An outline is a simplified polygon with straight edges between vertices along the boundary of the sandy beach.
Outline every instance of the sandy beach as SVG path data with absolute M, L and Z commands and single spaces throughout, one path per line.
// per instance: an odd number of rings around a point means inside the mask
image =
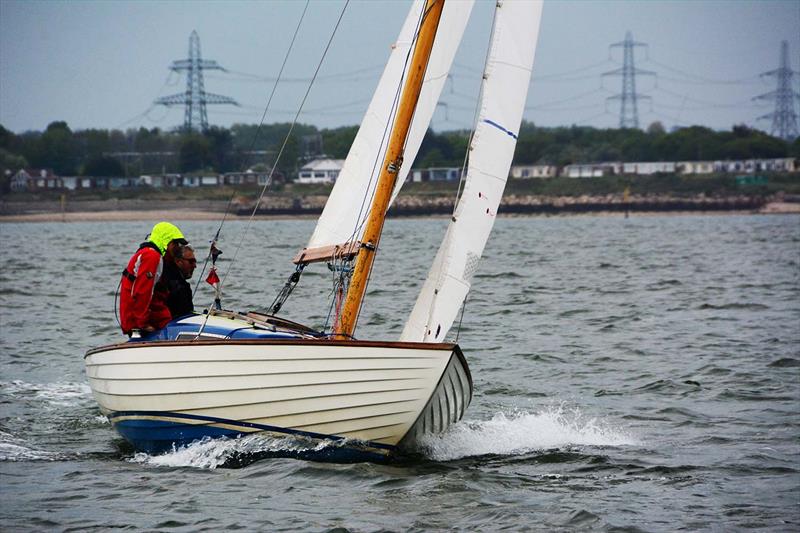
M 178 209 L 162 210 L 119 210 L 53 213 L 54 212 L 0 215 L 0 223 L 39 222 L 79 222 L 148 221 L 171 220 L 175 221 L 188 220 L 221 220 L 223 213 L 193 209 Z M 780 202 L 770 202 L 759 210 L 703 211 L 632 211 L 630 216 L 699 215 L 711 213 L 716 214 L 800 214 L 800 203 Z M 508 216 L 610 216 L 619 217 L 625 215 L 619 211 L 601 211 L 590 213 L 576 213 L 566 212 L 555 214 L 504 214 Z M 317 218 L 315 214 L 293 214 L 291 215 L 257 215 L 255 219 L 273 220 L 278 219 Z M 228 220 L 245 220 L 250 217 L 228 213 Z M 446 216 L 433 214 L 419 216 Z M 500 211 L 499 216 L 505 216 Z

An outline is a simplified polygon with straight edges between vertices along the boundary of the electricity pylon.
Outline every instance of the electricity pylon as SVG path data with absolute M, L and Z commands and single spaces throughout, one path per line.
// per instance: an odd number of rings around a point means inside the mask
M 186 89 L 185 93 L 167 96 L 156 99 L 153 103 L 166 106 L 185 105 L 184 124 L 184 131 L 191 131 L 198 128 L 202 131 L 208 130 L 206 104 L 228 104 L 240 106 L 235 100 L 229 97 L 205 92 L 204 87 L 203 70 L 226 70 L 215 61 L 201 59 L 200 42 L 197 32 L 193 31 L 190 36 L 189 43 L 189 58 L 187 59 L 173 61 L 170 69 L 175 72 L 188 71 Z
M 775 91 L 756 96 L 753 100 L 775 100 L 774 112 L 758 117 L 758 120 L 767 119 L 772 119 L 771 135 L 775 135 L 787 141 L 791 141 L 798 136 L 798 126 L 794 103 L 796 98 L 800 98 L 800 94 L 792 90 L 792 78 L 795 73 L 789 65 L 788 41 L 782 41 L 780 67 L 761 74 L 762 77 L 777 77 L 777 87 Z
M 650 96 L 637 93 L 635 78 L 636 74 L 649 75 L 655 75 L 654 72 L 635 68 L 634 61 L 634 46 L 648 46 L 644 43 L 633 41 L 631 32 L 627 31 L 624 41 L 611 44 L 609 48 L 623 47 L 623 67 L 601 74 L 605 76 L 617 75 L 622 77 L 622 93 L 607 98 L 607 100 L 621 100 L 619 128 L 639 128 L 637 99 L 650 99 Z

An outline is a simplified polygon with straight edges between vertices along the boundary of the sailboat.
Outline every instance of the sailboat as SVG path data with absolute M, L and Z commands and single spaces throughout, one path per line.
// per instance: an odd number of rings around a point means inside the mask
M 95 399 L 116 430 L 138 450 L 156 454 L 203 438 L 236 437 L 256 433 L 310 441 L 302 456 L 337 459 L 384 459 L 416 444 L 422 435 L 442 432 L 462 418 L 472 398 L 473 384 L 467 361 L 458 345 L 444 341 L 464 301 L 492 226 L 511 163 L 529 85 L 541 14 L 542 0 L 499 0 L 495 6 L 492 34 L 482 84 L 479 114 L 471 142 L 468 168 L 462 193 L 440 248 L 399 340 L 391 341 L 359 340 L 354 333 L 388 208 L 404 182 L 432 116 L 473 6 L 473 0 L 414 0 L 339 177 L 308 244 L 294 258 L 298 275 L 310 263 L 325 262 L 338 274 L 333 329 L 325 333 L 279 317 L 275 305 L 270 313 L 243 313 L 214 309 L 174 320 L 153 336 L 89 350 L 85 356 L 86 373 Z

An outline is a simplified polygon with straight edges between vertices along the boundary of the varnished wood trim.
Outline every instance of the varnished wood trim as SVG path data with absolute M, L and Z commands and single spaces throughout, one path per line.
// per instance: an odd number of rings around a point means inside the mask
M 331 245 L 313 248 L 306 248 L 299 252 L 293 259 L 293 264 L 306 264 L 330 260 L 335 257 L 346 258 L 351 258 L 357 254 L 360 248 L 361 243 L 357 241 L 355 242 L 349 242 L 335 245 Z
M 429 343 L 407 342 L 314 339 L 199 339 L 188 341 L 153 341 L 127 342 L 104 346 L 88 350 L 84 357 L 102 352 L 121 349 L 131 349 L 145 347 L 157 347 L 227 345 L 262 346 L 290 346 L 294 345 L 311 346 L 322 344 L 329 346 L 360 347 L 367 347 L 401 349 L 449 350 L 454 352 L 461 359 L 466 369 L 466 361 L 458 345 L 449 343 Z

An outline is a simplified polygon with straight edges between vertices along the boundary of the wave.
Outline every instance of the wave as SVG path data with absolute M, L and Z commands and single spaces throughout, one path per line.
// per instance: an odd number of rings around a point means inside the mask
M 73 382 L 61 382 L 41 384 L 34 384 L 15 380 L 8 382 L 0 382 L 0 394 L 12 396 L 27 396 L 31 395 L 46 402 L 51 406 L 56 407 L 62 407 L 79 405 L 84 403 L 91 399 L 91 390 L 87 383 Z
M 717 304 L 705 303 L 699 306 L 697 309 L 702 310 L 752 310 L 757 311 L 764 310 L 768 310 L 769 306 L 763 304 L 746 302 L 744 303 L 737 303 Z
M 631 435 L 613 427 L 606 421 L 585 417 L 576 409 L 567 410 L 563 406 L 546 408 L 543 412 L 533 413 L 520 411 L 509 414 L 499 412 L 487 421 L 466 421 L 456 425 L 442 435 L 423 437 L 420 442 L 420 451 L 432 460 L 444 461 L 483 455 L 521 455 L 536 451 L 573 446 L 615 446 L 638 445 L 639 441 Z
M 234 466 L 243 466 L 258 459 L 272 454 L 280 456 L 310 454 L 323 452 L 327 449 L 342 446 L 344 442 L 323 441 L 318 443 L 295 437 L 274 437 L 262 434 L 257 434 L 236 438 L 206 438 L 174 449 L 170 452 L 158 455 L 150 455 L 140 451 L 127 461 L 158 467 L 188 467 L 213 470 L 219 467 Z
M 0 462 L 39 461 L 57 461 L 65 458 L 62 454 L 40 450 L 28 447 L 25 442 L 9 433 L 0 431 Z

